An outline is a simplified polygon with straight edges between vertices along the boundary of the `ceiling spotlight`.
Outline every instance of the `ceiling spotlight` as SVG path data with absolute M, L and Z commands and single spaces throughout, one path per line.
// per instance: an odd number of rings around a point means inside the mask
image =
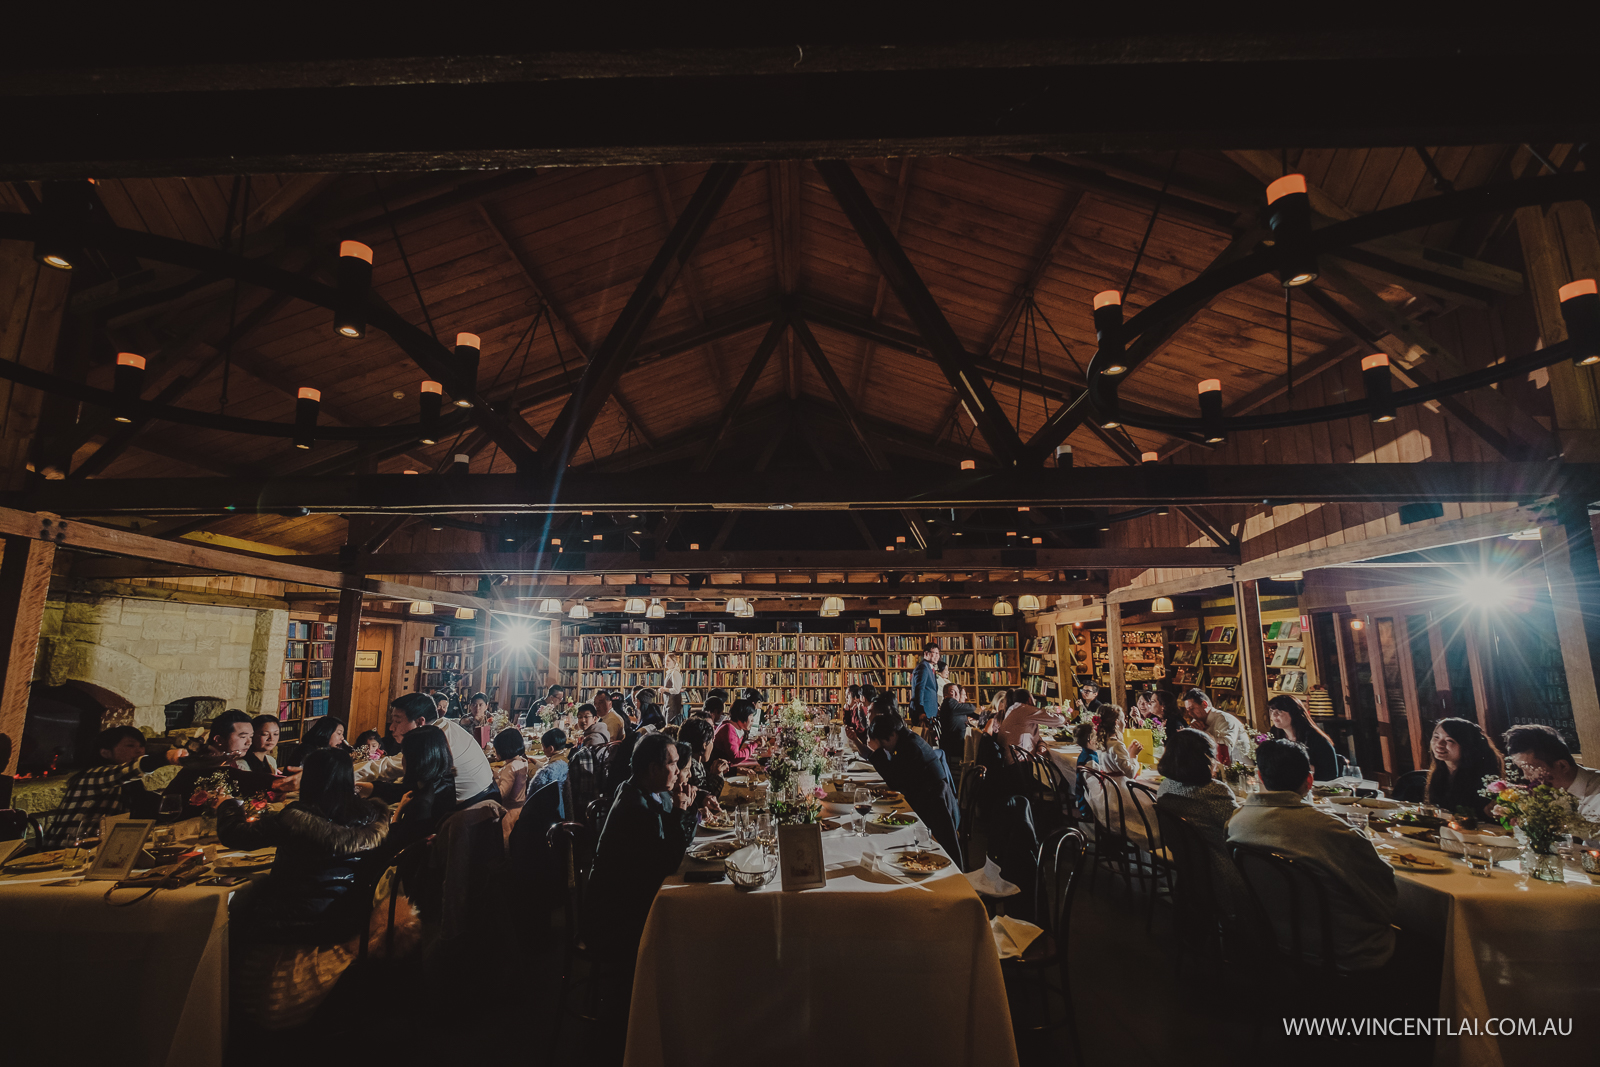
M 665 617 L 665 610 L 659 599 L 652 599 L 650 604 L 645 614 L 647 619 L 661 619 Z
M 118 406 L 114 412 L 114 421 L 129 424 L 132 420 L 128 402 L 139 400 L 145 377 L 146 361 L 143 356 L 129 352 L 118 352 L 114 372 L 114 390 Z
M 1297 287 L 1315 280 L 1318 275 L 1316 257 L 1301 250 L 1310 234 L 1310 205 L 1307 180 L 1303 174 L 1287 174 L 1268 185 L 1266 195 L 1269 212 L 1268 222 L 1277 246 L 1282 248 L 1284 256 L 1281 275 L 1284 287 Z
M 1151 607 L 1151 611 L 1155 613 L 1170 613 L 1175 610 L 1173 602 L 1169 597 L 1157 597 L 1152 602 Z
M 336 281 L 338 293 L 337 305 L 334 311 L 334 323 L 337 334 L 352 339 L 364 337 L 366 326 L 364 307 L 371 285 L 373 265 L 373 250 L 359 241 L 341 241 L 336 268 Z
M 917 617 L 925 615 L 925 610 L 922 605 L 918 600 L 913 599 L 906 608 L 905 613 L 908 617 Z
M 1020 610 L 1029 611 L 1035 611 L 1040 610 L 1040 603 L 1036 595 L 1030 594 L 1024 594 L 1018 597 L 1016 608 Z
M 537 611 L 546 614 L 560 614 L 563 610 L 562 603 L 558 598 L 547 598 L 541 600 Z
M 623 609 L 624 613 L 632 615 L 641 615 L 646 613 L 648 609 L 646 603 L 642 598 L 627 598 Z
M 303 387 L 298 390 L 295 414 L 295 429 L 293 443 L 296 448 L 307 450 L 313 446 L 314 433 L 320 405 L 320 391 L 313 388 Z
M 960 462 L 960 470 L 975 470 L 976 466 L 976 462 L 975 459 L 965 459 Z
M 1157 462 L 1159 458 L 1159 453 L 1152 451 L 1145 451 L 1141 453 L 1140 460 L 1141 464 L 1153 464 Z
M 930 612 L 942 610 L 942 602 L 939 596 L 930 594 L 922 597 L 920 601 L 920 605 L 924 611 Z
M 575 604 L 568 612 L 568 618 L 576 620 L 583 620 L 591 618 L 591 613 L 586 604 L 580 602 Z
M 1360 631 L 1365 629 L 1365 622 L 1360 618 L 1353 618 L 1350 623 L 1352 631 Z
M 995 602 L 992 609 L 993 616 L 1010 616 L 1014 614 L 1014 610 L 1011 604 L 1007 601 L 1002 599 Z
M 1600 362 L 1600 287 L 1594 278 L 1577 280 L 1560 287 L 1559 292 L 1560 307 L 1569 337 L 1579 348 L 1572 358 L 1576 366 L 1590 366 Z
M 1394 421 L 1397 416 L 1396 409 L 1391 397 L 1392 387 L 1389 356 L 1382 353 L 1374 353 L 1363 358 L 1361 365 L 1364 387 L 1369 406 L 1370 416 L 1372 423 L 1385 423 Z
M 442 383 L 425 379 L 420 385 L 418 394 L 419 402 L 420 420 L 423 436 L 419 437 L 420 443 L 432 445 L 437 443 L 437 423 L 442 409 Z

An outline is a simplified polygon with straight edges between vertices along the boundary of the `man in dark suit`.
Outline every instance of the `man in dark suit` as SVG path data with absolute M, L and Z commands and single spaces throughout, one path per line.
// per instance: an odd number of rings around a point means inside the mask
M 958 768 L 965 758 L 965 736 L 969 720 L 978 720 L 979 714 L 974 704 L 966 703 L 966 695 L 957 683 L 948 683 L 944 688 L 944 699 L 939 707 L 938 717 L 940 725 L 940 747 L 945 753 L 947 762 L 952 769 Z
M 960 869 L 964 869 L 957 830 L 959 816 L 954 787 L 943 754 L 934 749 L 910 729 L 899 713 L 889 712 L 875 717 L 866 737 L 854 738 L 858 747 L 891 789 L 899 791 L 927 826 L 934 839 L 943 847 Z
M 921 661 L 916 667 L 912 680 L 910 699 L 910 714 L 912 725 L 921 727 L 928 718 L 937 717 L 939 709 L 938 681 L 935 665 L 940 656 L 941 648 L 937 641 L 930 641 L 924 644 Z

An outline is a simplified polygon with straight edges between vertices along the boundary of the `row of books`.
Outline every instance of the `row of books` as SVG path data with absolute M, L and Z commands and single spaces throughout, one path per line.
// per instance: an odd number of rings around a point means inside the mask
M 289 700 L 280 701 L 279 716 L 280 720 L 294 720 L 303 717 L 309 718 L 324 716 L 328 713 L 330 701 L 327 697 L 322 699 L 308 700 L 303 703 Z
M 473 643 L 471 639 L 465 638 L 429 638 L 424 640 L 421 652 L 428 654 L 459 653 L 470 648 Z
M 1302 663 L 1305 649 L 1303 645 L 1297 644 L 1280 644 L 1276 648 L 1268 665 L 1273 667 L 1290 666 L 1296 666 Z
M 1307 672 L 1303 670 L 1284 670 L 1278 676 L 1275 682 L 1270 686 L 1277 691 L 1285 693 L 1304 693 L 1308 691 L 1308 683 Z
M 1036 654 L 1051 654 L 1055 652 L 1054 643 L 1054 637 L 1048 635 L 1036 637 L 1032 642 L 1029 650 Z
M 330 695 L 331 679 L 306 681 L 284 681 L 280 687 L 280 700 L 299 700 L 307 698 L 325 697 Z
M 431 671 L 456 670 L 471 672 L 474 668 L 474 658 L 470 656 L 454 655 L 430 655 L 424 657 L 421 669 Z
M 1298 638 L 1302 631 L 1301 625 L 1298 619 L 1281 620 L 1268 624 L 1264 624 L 1264 635 L 1266 640 L 1292 640 Z
M 331 659 L 333 655 L 333 644 L 324 642 L 289 641 L 286 645 L 286 651 L 285 658 L 290 660 L 305 659 Z
M 884 642 L 882 638 L 877 636 L 865 636 L 843 635 L 841 649 L 846 652 L 882 652 L 884 648 Z
M 759 688 L 766 689 L 785 686 L 836 686 L 835 675 L 830 673 L 783 670 L 759 671 L 752 672 L 755 680 L 752 684 Z
M 304 640 L 331 641 L 335 638 L 337 624 L 331 623 L 290 620 L 287 628 L 286 637 L 291 640 Z
M 331 676 L 331 660 L 288 660 L 285 665 L 285 676 L 291 678 L 319 678 Z

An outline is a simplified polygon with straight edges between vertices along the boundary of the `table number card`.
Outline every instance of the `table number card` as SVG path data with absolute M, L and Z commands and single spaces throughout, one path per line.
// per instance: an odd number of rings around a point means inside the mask
M 782 825 L 778 826 L 779 852 L 783 892 L 824 887 L 827 882 L 820 824 Z

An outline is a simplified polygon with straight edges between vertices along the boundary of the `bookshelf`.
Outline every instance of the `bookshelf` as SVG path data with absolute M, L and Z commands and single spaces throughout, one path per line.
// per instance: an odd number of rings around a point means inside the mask
M 1177 690 L 1203 686 L 1205 678 L 1205 669 L 1202 663 L 1202 646 L 1200 642 L 1201 631 L 1194 625 L 1179 625 L 1174 627 L 1169 644 L 1167 680 L 1170 687 Z
M 986 704 L 998 691 L 1022 687 L 1022 671 L 1019 655 L 1018 634 L 1002 632 L 958 632 L 942 631 L 935 634 L 893 634 L 885 636 L 887 686 L 895 691 L 897 703 L 904 706 L 910 703 L 912 680 L 916 666 L 920 662 L 923 644 L 931 638 L 939 640 L 950 680 L 964 687 L 973 703 Z
M 333 652 L 336 623 L 289 620 L 278 711 L 281 737 L 286 740 L 300 738 L 303 734 L 306 720 L 326 715 L 329 707 Z
M 1241 651 L 1236 624 L 1218 625 L 1214 624 L 1198 632 L 1200 649 L 1199 657 L 1206 676 L 1206 688 L 1219 705 L 1228 699 L 1236 700 L 1240 697 L 1241 675 L 1239 662 Z
M 1318 682 L 1307 634 L 1302 630 L 1298 614 L 1288 614 L 1285 618 L 1268 621 L 1265 617 L 1262 624 L 1266 670 L 1266 680 L 1269 697 L 1284 694 L 1291 695 L 1304 701 Z
M 418 664 L 418 688 L 420 692 L 432 693 L 443 691 L 455 693 L 460 706 L 464 706 L 477 689 L 477 662 L 476 639 L 464 636 L 428 637 L 422 640 Z M 488 696 L 493 700 L 497 694 L 489 691 Z
M 1024 672 L 1024 687 L 1041 702 L 1057 702 L 1061 699 L 1057 668 L 1056 638 L 1051 635 L 1040 635 L 1030 641 L 1023 664 Z

